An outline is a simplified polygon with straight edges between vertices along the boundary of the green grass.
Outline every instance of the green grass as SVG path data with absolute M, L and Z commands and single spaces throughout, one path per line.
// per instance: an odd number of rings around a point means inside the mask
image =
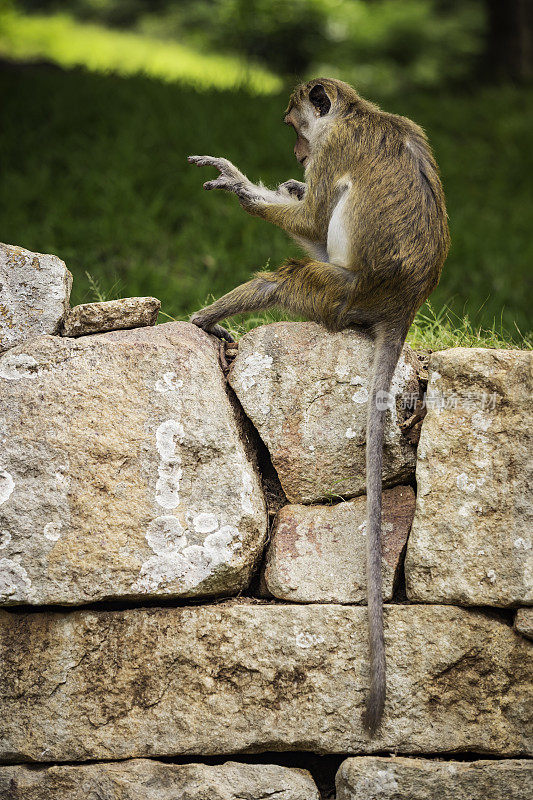
M 187 153 L 207 153 L 228 156 L 253 178 L 272 185 L 300 174 L 292 153 L 293 135 L 281 122 L 287 94 L 256 95 L 242 89 L 198 91 L 189 86 L 137 76 L 130 77 L 31 67 L 0 70 L 2 121 L 0 136 L 0 240 L 61 256 L 74 274 L 73 304 L 94 298 L 87 272 L 97 282 L 102 296 L 155 295 L 161 299 L 164 313 L 179 319 L 271 263 L 273 267 L 299 250 L 281 231 L 245 214 L 233 196 L 202 192 L 202 182 L 213 174 L 186 164 Z M 526 290 L 533 260 L 531 225 L 533 203 L 527 183 L 533 165 L 529 137 L 533 126 L 532 91 L 507 87 L 487 89 L 470 95 L 442 94 L 398 96 L 386 108 L 411 116 L 427 129 L 441 167 L 447 196 L 453 245 L 439 286 L 431 298 L 438 324 L 425 311 L 418 318 L 410 338 L 417 346 L 434 347 L 452 344 L 527 344 L 520 332 L 531 330 L 531 298 Z
M 41 15 L 23 15 L 12 12 L 0 15 L 0 53 L 16 59 L 46 58 L 66 68 L 81 66 L 96 72 L 113 72 L 125 76 L 140 73 L 167 81 L 179 80 L 200 89 L 209 88 L 230 89 L 240 85 L 248 87 L 256 93 L 270 93 L 281 88 L 281 80 L 264 68 L 250 64 L 234 56 L 205 53 L 178 42 L 162 40 L 131 32 L 108 29 L 102 26 L 78 22 L 67 14 Z
M 411 327 L 408 337 L 409 344 L 416 350 L 439 350 L 457 347 L 508 348 L 533 349 L 533 337 L 531 333 L 523 333 L 515 323 L 513 331 L 505 328 L 502 321 L 493 320 L 492 324 L 488 327 L 473 324 L 468 315 L 460 317 L 445 305 L 437 311 L 429 300 L 420 310 Z

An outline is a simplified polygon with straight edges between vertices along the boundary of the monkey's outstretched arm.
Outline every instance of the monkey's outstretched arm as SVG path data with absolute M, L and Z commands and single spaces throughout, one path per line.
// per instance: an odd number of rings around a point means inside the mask
M 215 179 L 204 183 L 204 189 L 208 190 L 217 189 L 224 189 L 237 195 L 244 209 L 253 215 L 258 216 L 279 226 L 289 234 L 313 241 L 318 241 L 317 236 L 318 225 L 314 214 L 307 200 L 309 193 L 305 192 L 302 200 L 298 200 L 289 192 L 274 192 L 263 187 L 252 183 L 227 159 L 208 156 L 189 156 L 188 161 L 198 166 L 213 166 L 220 171 L 220 175 Z
M 263 218 L 276 224 L 293 236 L 318 242 L 316 234 L 318 227 L 313 210 L 306 201 L 309 196 L 306 184 L 293 180 L 287 181 L 279 186 L 277 192 L 260 185 L 254 184 L 227 159 L 208 156 L 189 156 L 188 161 L 198 166 L 212 166 L 219 170 L 220 176 L 203 184 L 205 190 L 222 189 L 236 194 L 242 206 L 248 213 Z
M 357 275 L 341 267 L 308 259 L 291 259 L 275 272 L 258 273 L 253 279 L 231 291 L 212 304 L 195 313 L 189 321 L 209 332 L 216 333 L 217 323 L 236 314 L 278 306 L 322 323 L 332 330 L 337 330 L 352 324 L 361 324 L 364 320 L 349 301 L 357 291 L 358 280 Z

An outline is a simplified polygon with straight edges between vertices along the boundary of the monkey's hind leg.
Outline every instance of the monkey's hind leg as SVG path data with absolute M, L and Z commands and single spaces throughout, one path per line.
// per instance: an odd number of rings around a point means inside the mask
M 192 315 L 190 322 L 211 333 L 230 341 L 234 341 L 233 337 L 217 323 L 221 320 L 228 318 L 240 313 L 269 308 L 276 304 L 275 296 L 276 284 L 266 277 L 258 276 L 228 293 L 210 305 Z
M 271 278 L 277 282 L 275 297 L 276 304 L 294 313 L 325 325 L 330 331 L 341 330 L 363 320 L 360 310 L 356 309 L 355 302 L 359 285 L 359 279 L 356 273 L 343 267 L 309 258 L 289 259 Z
M 189 321 L 207 331 L 216 334 L 220 327 L 217 323 L 236 314 L 278 306 L 287 310 L 323 324 L 331 330 L 339 330 L 361 320 L 356 319 L 352 299 L 358 284 L 357 276 L 345 268 L 309 259 L 290 259 L 274 273 L 258 273 L 254 279 L 238 287 L 210 305 L 195 313 Z

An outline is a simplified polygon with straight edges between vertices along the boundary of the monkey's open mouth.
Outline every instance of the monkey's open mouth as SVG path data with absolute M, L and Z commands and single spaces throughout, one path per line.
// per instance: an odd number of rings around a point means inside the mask
M 299 163 L 304 166 L 305 166 L 305 162 L 307 161 L 308 157 L 306 156 L 302 157 L 304 158 L 299 159 Z

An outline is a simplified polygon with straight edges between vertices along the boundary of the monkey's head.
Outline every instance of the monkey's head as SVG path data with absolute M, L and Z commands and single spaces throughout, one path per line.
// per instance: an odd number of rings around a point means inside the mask
M 291 95 L 284 117 L 284 123 L 291 126 L 296 130 L 297 140 L 293 150 L 297 159 L 306 168 L 312 159 L 315 144 L 318 138 L 332 120 L 340 116 L 345 117 L 354 111 L 358 103 L 364 102 L 352 87 L 345 83 L 334 79 L 319 78 L 297 86 Z

